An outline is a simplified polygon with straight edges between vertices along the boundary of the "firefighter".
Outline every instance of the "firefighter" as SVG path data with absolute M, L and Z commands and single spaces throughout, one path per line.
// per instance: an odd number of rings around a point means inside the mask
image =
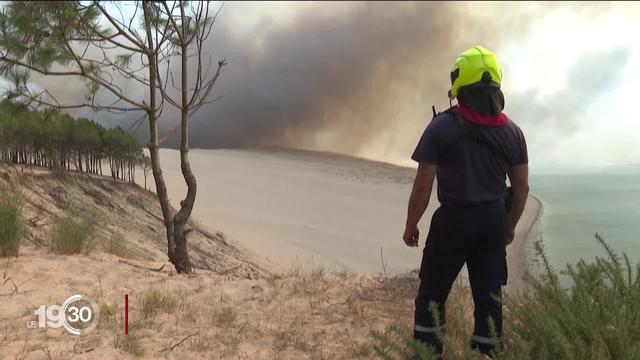
M 450 101 L 456 99 L 458 104 L 441 113 L 436 114 L 423 133 L 411 158 L 419 164 L 409 201 L 407 218 L 403 239 L 407 246 L 417 247 L 419 238 L 418 223 L 428 205 L 434 180 L 437 176 L 437 194 L 440 205 L 433 215 L 425 245 L 419 274 L 420 284 L 415 303 L 414 338 L 432 346 L 440 356 L 444 350 L 435 333 L 445 329 L 445 303 L 453 283 L 464 264 L 467 265 L 475 309 L 474 314 L 475 325 L 471 345 L 488 356 L 499 346 L 502 333 L 501 287 L 507 282 L 506 246 L 514 240 L 516 226 L 524 209 L 529 190 L 528 181 L 528 158 L 525 138 L 520 128 L 502 112 L 505 101 L 501 90 L 502 74 L 498 60 L 492 52 L 480 46 L 475 46 L 460 54 L 451 71 Z M 506 187 L 506 175 L 510 179 L 511 189 Z M 433 306 L 436 315 L 429 309 Z

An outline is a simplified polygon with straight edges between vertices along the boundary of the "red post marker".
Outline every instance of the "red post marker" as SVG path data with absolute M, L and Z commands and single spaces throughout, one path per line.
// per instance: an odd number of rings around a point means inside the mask
M 128 311 L 129 313 L 128 304 L 128 294 L 126 294 L 124 295 L 125 303 L 125 320 L 124 318 L 125 326 L 125 335 L 128 335 L 129 331 L 128 325 Z

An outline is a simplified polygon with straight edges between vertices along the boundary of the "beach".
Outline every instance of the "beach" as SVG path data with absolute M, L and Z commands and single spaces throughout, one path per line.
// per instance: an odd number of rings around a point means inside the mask
M 191 164 L 198 181 L 198 195 L 193 216 L 209 227 L 221 230 L 227 239 L 255 253 L 257 257 L 284 269 L 296 265 L 325 267 L 331 270 L 357 272 L 384 272 L 394 274 L 410 271 L 419 267 L 423 247 L 431 216 L 438 205 L 435 188 L 426 213 L 420 223 L 421 236 L 419 248 L 409 248 L 402 241 L 407 202 L 415 173 L 415 169 L 334 154 L 281 149 L 259 150 L 195 150 L 190 151 Z M 509 285 L 519 281 L 527 266 L 531 240 L 540 236 L 541 202 L 531 196 L 518 227 L 515 241 L 508 247 Z M 173 204 L 177 204 L 186 189 L 180 176 L 178 151 L 163 149 L 161 153 L 165 176 Z

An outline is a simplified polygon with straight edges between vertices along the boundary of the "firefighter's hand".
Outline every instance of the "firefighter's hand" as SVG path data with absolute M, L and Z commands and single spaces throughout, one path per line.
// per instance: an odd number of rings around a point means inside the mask
M 511 244 L 513 241 L 515 237 L 515 228 L 510 228 L 507 235 L 507 245 Z
M 407 246 L 412 247 L 418 247 L 419 231 L 417 225 L 413 226 L 408 226 L 408 224 L 405 228 L 404 234 L 403 235 L 403 239 Z

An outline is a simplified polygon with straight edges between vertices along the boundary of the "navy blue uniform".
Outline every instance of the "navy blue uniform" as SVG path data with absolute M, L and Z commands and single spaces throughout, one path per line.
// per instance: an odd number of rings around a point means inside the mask
M 462 267 L 466 262 L 475 306 L 475 324 L 472 345 L 487 354 L 497 345 L 502 332 L 501 288 L 507 281 L 506 244 L 508 230 L 507 211 L 504 200 L 506 189 L 506 173 L 511 166 L 528 163 L 525 139 L 519 127 L 509 119 L 505 125 L 490 127 L 471 124 L 450 110 L 435 117 L 427 127 L 412 156 L 413 160 L 437 165 L 438 196 L 441 206 L 433 216 L 423 255 L 420 271 L 420 285 L 416 301 L 414 338 L 433 345 L 437 352 L 442 353 L 442 344 L 437 340 L 436 331 L 445 325 L 445 303 L 451 287 Z M 438 309 L 439 322 L 435 321 L 428 307 L 433 301 Z M 492 337 L 491 322 L 497 338 Z

